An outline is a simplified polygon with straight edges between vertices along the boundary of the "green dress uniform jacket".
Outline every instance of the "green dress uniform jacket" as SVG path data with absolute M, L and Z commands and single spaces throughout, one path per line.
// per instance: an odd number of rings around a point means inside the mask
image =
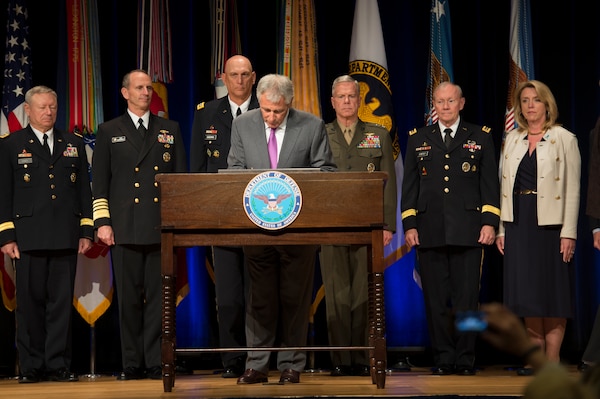
M 396 226 L 397 187 L 392 142 L 390 134 L 383 126 L 359 120 L 356 125 L 354 135 L 351 143 L 347 144 L 344 134 L 336 120 L 326 125 L 329 142 L 338 171 L 356 171 L 363 172 L 382 171 L 387 172 L 388 176 L 384 190 L 384 219 L 387 230 L 395 232 Z

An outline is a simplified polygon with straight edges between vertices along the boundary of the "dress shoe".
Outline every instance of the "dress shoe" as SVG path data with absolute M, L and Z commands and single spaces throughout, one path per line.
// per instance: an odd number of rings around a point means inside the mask
M 78 376 L 74 373 L 71 372 L 65 368 L 61 368 L 54 371 L 47 372 L 45 376 L 45 380 L 49 381 L 70 382 L 74 382 L 79 381 Z
M 352 366 L 352 375 L 355 376 L 371 376 L 371 371 L 369 366 L 360 364 L 359 364 Z
M 235 366 L 229 366 L 231 367 L 226 367 L 223 371 L 221 375 L 222 378 L 236 378 L 240 377 L 243 373 L 243 370 Z
M 454 368 L 450 366 L 444 365 L 432 368 L 432 375 L 439 375 L 441 376 L 446 375 L 450 375 L 454 373 Z
M 37 370 L 32 370 L 30 371 L 24 371 L 20 376 L 18 382 L 21 383 L 36 383 L 40 381 L 40 372 Z
M 146 376 L 151 379 L 156 380 L 161 380 L 163 376 L 162 373 L 162 367 L 158 366 L 154 366 L 146 370 Z
M 331 376 L 335 377 L 346 376 L 350 376 L 351 374 L 351 367 L 349 366 L 335 366 L 332 370 L 330 374 Z
M 583 361 L 578 364 L 577 369 L 580 372 L 585 372 L 590 366 L 591 365 Z
M 279 382 L 280 384 L 287 383 L 299 383 L 300 379 L 300 372 L 296 371 L 292 369 L 286 369 L 282 371 L 281 376 Z
M 456 370 L 455 374 L 463 376 L 471 376 L 476 374 L 476 369 L 472 367 L 466 366 L 460 366 L 456 368 Z
M 239 377 L 236 384 L 249 384 L 264 383 L 268 382 L 268 376 L 264 373 L 254 369 L 247 369 L 244 374 Z
M 533 368 L 527 367 L 520 367 L 522 368 L 517 368 L 516 373 L 519 376 L 532 376 L 534 375 L 534 371 Z
M 126 367 L 125 370 L 120 373 L 121 374 L 116 377 L 117 380 L 134 380 L 145 379 L 146 377 L 144 370 L 140 368 L 130 367 Z

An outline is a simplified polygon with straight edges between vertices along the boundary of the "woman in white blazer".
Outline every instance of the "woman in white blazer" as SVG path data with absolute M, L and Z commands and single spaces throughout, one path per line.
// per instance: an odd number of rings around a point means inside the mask
M 556 101 L 548 86 L 538 81 L 532 80 L 521 83 L 515 92 L 513 103 L 518 127 L 507 134 L 504 142 L 500 161 L 501 209 L 499 233 L 496 240 L 497 247 L 504 256 L 504 302 L 514 312 L 523 318 L 533 342 L 541 346 L 551 361 L 560 362 L 560 350 L 564 336 L 567 321 L 572 315 L 569 269 L 575 250 L 580 197 L 580 175 L 581 159 L 576 136 L 556 122 L 558 115 Z M 517 370 L 518 375 L 530 375 L 532 370 L 526 367 Z

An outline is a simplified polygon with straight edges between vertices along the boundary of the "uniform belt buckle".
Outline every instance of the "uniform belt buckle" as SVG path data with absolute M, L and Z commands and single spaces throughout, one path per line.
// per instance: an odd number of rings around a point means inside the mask
M 535 190 L 528 189 L 526 190 L 517 190 L 517 192 L 516 193 L 520 195 L 528 195 L 532 194 L 536 195 L 537 193 L 537 191 Z

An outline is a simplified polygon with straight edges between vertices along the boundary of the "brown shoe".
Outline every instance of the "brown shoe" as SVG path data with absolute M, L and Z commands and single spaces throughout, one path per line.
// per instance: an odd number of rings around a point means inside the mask
M 300 377 L 300 372 L 290 369 L 286 369 L 282 371 L 279 383 L 299 383 Z
M 266 374 L 254 369 L 247 369 L 244 374 L 239 377 L 236 384 L 249 384 L 264 383 L 268 382 L 268 378 L 267 374 Z

